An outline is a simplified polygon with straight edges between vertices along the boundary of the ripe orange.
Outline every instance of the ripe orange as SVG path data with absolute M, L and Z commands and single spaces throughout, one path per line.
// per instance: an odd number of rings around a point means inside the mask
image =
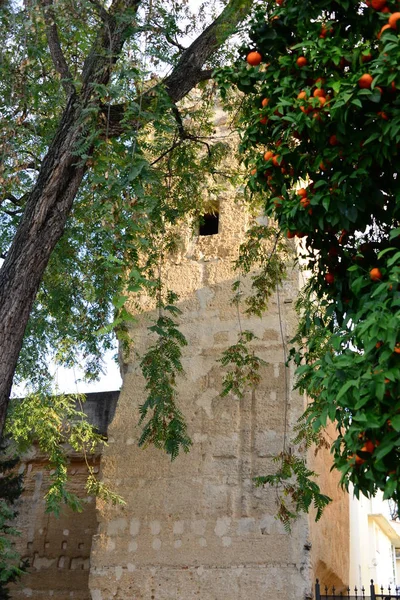
M 297 99 L 307 99 L 307 95 L 305 91 L 301 91 L 297 96 Z
M 319 36 L 319 38 L 324 39 L 327 35 L 327 34 L 332 32 L 332 28 L 328 29 L 325 24 L 322 24 L 321 29 Z
M 305 188 L 301 188 L 297 190 L 296 194 L 302 198 L 306 197 L 307 195 L 307 190 Z
M 382 341 L 378 341 L 375 346 L 378 350 L 383 344 L 383 343 Z
M 264 117 L 260 117 L 260 118 L 259 122 L 263 125 L 267 124 L 268 123 L 268 119 L 265 115 Z
M 325 91 L 321 88 L 316 88 L 313 93 L 313 96 L 316 97 L 324 97 L 326 95 Z
M 260 53 L 256 51 L 252 51 L 247 55 L 246 59 L 248 64 L 252 66 L 256 66 L 260 64 L 262 60 L 262 57 Z
M 388 114 L 383 111 L 379 111 L 378 113 L 377 111 L 377 115 L 381 117 L 384 120 L 389 120 Z
M 398 342 L 395 346 L 394 351 L 395 353 L 400 354 L 400 342 Z
M 288 230 L 286 234 L 286 237 L 290 239 L 294 238 L 296 234 L 296 233 L 289 230 Z
M 387 0 L 371 0 L 371 5 L 374 10 L 381 11 L 385 6 L 387 2 Z
M 370 62 L 369 61 L 373 58 L 371 53 L 365 55 L 361 55 L 361 59 L 362 63 Z
M 318 97 L 319 102 L 322 108 L 323 105 L 324 106 L 327 100 L 327 98 L 323 96 L 319 96 L 321 97 Z
M 363 89 L 370 89 L 372 84 L 373 78 L 370 74 L 366 73 L 359 78 L 358 83 L 359 87 Z
M 382 278 L 382 274 L 379 268 L 376 267 L 370 270 L 370 279 L 373 281 L 380 281 Z
M 250 173 L 251 173 L 252 176 L 256 175 L 257 171 L 257 169 L 255 168 L 253 168 Z
M 395 12 L 393 13 L 392 13 L 388 20 L 388 23 L 392 29 L 397 29 L 397 22 L 400 18 L 400 12 Z
M 305 66 L 309 63 L 308 62 L 306 58 L 307 57 L 301 56 L 297 58 L 296 63 L 300 68 Z
M 269 102 L 269 98 L 263 98 L 262 103 L 261 101 L 262 107 L 266 107 L 267 106 Z
M 381 29 L 377 35 L 378 39 L 380 39 L 382 35 L 385 30 L 391 29 L 391 27 L 387 22 Z
M 366 461 L 357 455 L 356 455 L 355 459 L 355 463 L 357 466 L 361 465 L 366 462 Z
M 306 197 L 302 197 L 300 201 L 300 205 L 304 208 L 307 208 L 310 204 L 310 200 Z
M 372 454 L 375 448 L 375 444 L 370 440 L 367 440 L 363 447 L 362 446 L 361 451 L 370 453 Z
M 338 143 L 337 137 L 334 133 L 333 135 L 331 135 L 329 139 L 329 143 L 331 146 L 335 146 L 339 144 Z
M 281 165 L 280 156 L 278 155 L 273 155 L 272 157 L 272 161 L 273 165 L 277 167 Z
M 266 161 L 270 160 L 273 156 L 273 152 L 271 151 L 266 151 L 264 154 L 264 160 Z
M 335 279 L 334 274 L 330 272 L 329 272 L 324 275 L 324 277 L 325 281 L 330 285 L 334 283 Z

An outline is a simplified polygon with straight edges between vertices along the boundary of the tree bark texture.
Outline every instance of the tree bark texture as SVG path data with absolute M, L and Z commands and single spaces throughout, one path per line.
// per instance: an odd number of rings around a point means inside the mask
M 94 94 L 94 84 L 108 84 L 110 76 L 110 57 L 115 63 L 122 50 L 128 25 L 117 18 L 118 12 L 127 8 L 136 9 L 141 0 L 115 0 L 109 12 L 109 17 L 101 30 L 84 66 L 82 75 L 83 85 L 79 94 L 72 90 L 68 99 L 56 134 L 43 161 L 37 181 L 28 198 L 25 211 L 14 239 L 0 271 L 0 438 L 3 430 L 13 378 L 27 323 L 39 286 L 53 250 L 63 233 L 67 219 L 86 169 L 76 155 L 76 146 L 85 139 L 84 114 L 88 107 L 101 109 L 100 101 Z M 232 33 L 235 27 L 250 12 L 251 4 L 250 0 L 231 0 L 218 18 L 183 53 L 176 67 L 164 83 L 173 103 L 180 100 L 204 77 L 202 67 L 212 54 Z

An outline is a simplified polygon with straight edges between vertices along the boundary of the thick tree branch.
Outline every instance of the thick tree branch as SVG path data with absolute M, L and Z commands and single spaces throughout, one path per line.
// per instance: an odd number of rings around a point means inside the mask
M 72 83 L 72 76 L 65 58 L 62 51 L 57 28 L 52 2 L 52 0 L 41 0 L 44 10 L 44 17 L 46 25 L 46 34 L 51 56 L 55 67 L 61 78 L 61 82 L 67 95 L 69 95 L 74 91 L 74 87 Z
M 162 30 L 160 30 L 160 33 L 164 33 L 165 37 L 166 40 L 172 45 L 176 47 L 180 50 L 184 52 L 187 49 L 183 46 L 176 40 L 166 32 L 162 32 Z
M 212 73 L 211 69 L 203 69 L 203 67 L 216 51 L 235 31 L 238 25 L 249 14 L 253 4 L 252 0 L 231 0 L 216 20 L 200 34 L 198 38 L 183 52 L 179 61 L 171 73 L 160 85 L 164 86 L 170 98 L 174 104 L 180 100 L 199 83 L 210 78 Z M 124 129 L 123 120 L 125 116 L 125 105 L 114 105 L 110 107 L 102 107 L 103 114 L 109 116 L 108 123 L 108 136 L 120 136 Z M 155 94 L 156 86 L 147 91 L 142 100 L 142 106 L 150 96 Z
M 172 72 L 164 81 L 164 85 L 171 99 L 174 103 L 180 100 L 204 78 L 204 74 L 203 67 L 214 53 L 235 31 L 238 25 L 249 13 L 253 5 L 252 0 L 231 0 L 216 20 L 208 27 L 201 34 L 183 53 L 178 63 Z
M 213 71 L 212 69 L 205 69 L 201 71 L 200 71 L 198 75 L 199 84 L 201 81 L 205 81 L 211 79 Z
M 3 209 L 3 211 L 1 211 L 9 216 L 13 217 L 19 215 L 20 215 L 23 213 L 23 209 L 16 210 L 12 211 L 7 209 Z
M 16 197 L 12 194 L 7 194 L 1 198 L 0 201 L 0 205 L 7 200 L 13 203 L 14 205 L 19 206 L 21 205 L 21 201 Z
M 93 5 L 103 21 L 103 22 L 107 23 L 109 21 L 110 17 L 110 16 L 108 12 L 100 3 L 95 0 L 89 0 L 89 2 Z
M 185 139 L 186 137 L 186 132 L 184 128 L 183 121 L 179 110 L 177 106 L 173 104 L 172 111 L 173 112 L 178 128 L 178 132 L 181 139 Z
M 15 206 L 22 207 L 24 206 L 27 199 L 30 193 L 26 193 L 19 198 L 16 197 L 12 194 L 6 194 L 2 197 L 0 197 L 0 206 L 6 201 L 8 201 L 15 205 Z
M 150 166 L 154 166 L 156 164 L 175 149 L 181 145 L 183 141 L 183 138 L 179 138 L 176 142 L 174 142 L 170 148 L 164 152 L 156 159 L 152 162 L 151 161 Z

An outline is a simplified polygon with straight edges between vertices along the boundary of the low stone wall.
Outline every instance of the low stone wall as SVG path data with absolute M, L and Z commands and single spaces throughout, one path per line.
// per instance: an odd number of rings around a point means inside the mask
M 22 458 L 20 469 L 24 474 L 24 491 L 18 502 L 17 509 L 19 513 L 15 525 L 22 535 L 17 539 L 17 549 L 23 558 L 29 561 L 29 569 L 19 582 L 12 586 L 11 593 L 13 599 L 31 598 L 35 600 L 53 598 L 57 600 L 90 600 L 88 585 L 89 566 L 92 538 L 98 527 L 94 498 L 85 497 L 85 484 L 87 476 L 87 467 L 82 457 L 71 454 L 69 467 L 70 491 L 85 499 L 83 513 L 76 513 L 67 508 L 63 508 L 59 518 L 46 512 L 44 496 L 48 487 L 49 470 L 47 460 L 33 447 L 30 452 Z M 98 394 L 88 394 L 83 407 L 90 421 L 104 434 L 114 414 L 119 392 L 106 392 Z M 92 460 L 95 471 L 99 473 L 100 455 Z

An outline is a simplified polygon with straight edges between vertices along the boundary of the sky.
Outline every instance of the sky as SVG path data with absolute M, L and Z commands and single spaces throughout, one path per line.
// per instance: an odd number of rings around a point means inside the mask
M 104 373 L 98 380 L 90 383 L 82 381 L 83 373 L 80 369 L 67 369 L 53 365 L 51 370 L 54 375 L 55 388 L 53 392 L 73 393 L 77 393 L 81 394 L 85 393 L 111 391 L 115 391 L 120 389 L 122 384 L 119 368 L 114 359 L 116 352 L 108 352 L 104 357 Z M 12 389 L 12 397 L 21 397 L 25 396 L 27 392 L 27 388 L 23 385 L 17 386 L 14 385 Z

